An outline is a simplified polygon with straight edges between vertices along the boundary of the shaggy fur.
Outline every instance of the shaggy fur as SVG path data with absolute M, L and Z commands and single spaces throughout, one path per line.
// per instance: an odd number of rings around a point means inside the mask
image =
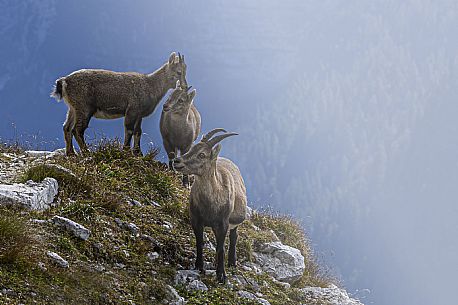
M 236 266 L 237 227 L 245 220 L 247 201 L 245 184 L 238 167 L 230 160 L 218 157 L 222 145 L 216 144 L 225 138 L 236 134 L 228 133 L 210 138 L 217 132 L 224 130 L 216 129 L 207 134 L 199 143 L 195 145 L 184 155 L 174 160 L 174 168 L 184 174 L 195 174 L 195 180 L 191 189 L 189 213 L 196 240 L 197 255 L 195 268 L 203 272 L 203 227 L 211 227 L 215 235 L 217 243 L 217 277 L 220 282 L 226 282 L 226 275 L 224 265 L 225 250 L 224 245 L 227 232 L 230 231 L 230 242 L 228 260 L 228 266 Z
M 67 118 L 63 128 L 66 145 L 66 152 L 68 156 L 74 154 L 72 141 L 73 135 L 83 153 L 87 148 L 84 138 L 84 132 L 87 128 L 90 120 L 93 116 L 102 119 L 112 119 L 124 117 L 125 132 L 124 147 L 130 149 L 132 136 L 134 136 L 134 152 L 140 153 L 141 122 L 143 118 L 151 114 L 169 89 L 173 88 L 178 79 L 186 87 L 186 66 L 184 62 L 184 56 L 178 56 L 173 52 L 167 63 L 151 74 L 143 74 L 132 72 L 116 72 L 104 70 L 88 69 L 79 70 L 57 80 L 54 91 L 50 94 L 57 99 L 64 99 L 68 107 Z

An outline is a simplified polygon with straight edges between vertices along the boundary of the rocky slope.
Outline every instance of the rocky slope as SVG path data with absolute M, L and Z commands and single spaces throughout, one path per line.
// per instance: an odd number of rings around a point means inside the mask
M 238 249 L 239 267 L 228 271 L 229 282 L 225 285 L 216 284 L 214 273 L 214 239 L 210 229 L 206 233 L 205 255 L 207 271 L 203 276 L 192 269 L 194 257 L 194 240 L 186 209 L 188 190 L 182 188 L 178 177 L 153 158 L 157 154 L 153 149 L 145 157 L 137 158 L 121 150 L 116 142 L 99 143 L 87 157 L 65 158 L 60 150 L 53 152 L 24 151 L 7 147 L 0 147 L 0 304 L 249 304 L 337 304 L 362 305 L 359 301 L 353 299 L 321 272 L 314 259 L 306 238 L 299 226 L 291 218 L 250 211 L 249 218 L 240 228 Z

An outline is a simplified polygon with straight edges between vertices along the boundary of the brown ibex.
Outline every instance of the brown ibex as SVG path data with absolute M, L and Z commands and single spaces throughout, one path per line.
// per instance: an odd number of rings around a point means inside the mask
M 230 160 L 218 157 L 221 147 L 220 141 L 227 137 L 235 135 L 237 133 L 230 133 L 214 136 L 217 132 L 225 132 L 225 129 L 214 129 L 204 136 L 200 142 L 195 145 L 185 154 L 175 159 L 172 164 L 176 170 L 185 174 L 195 174 L 195 180 L 191 188 L 189 212 L 192 226 L 196 240 L 197 255 L 195 268 L 204 273 L 203 258 L 203 238 L 204 226 L 211 227 L 215 235 L 217 243 L 217 265 L 216 272 L 218 281 L 224 283 L 226 279 L 224 264 L 226 233 L 230 231 L 229 235 L 230 241 L 228 260 L 228 266 L 236 266 L 237 227 L 245 220 L 247 201 L 245 184 L 238 167 Z
M 160 130 L 163 140 L 163 144 L 169 159 L 169 166 L 172 170 L 172 160 L 178 156 L 178 150 L 181 156 L 182 155 L 189 151 L 193 143 L 197 138 L 201 130 L 201 116 L 194 105 L 193 100 L 196 94 L 196 89 L 188 93 L 190 87 L 183 89 L 180 84 L 180 81 L 177 81 L 175 89 L 164 104 L 160 120 Z M 189 184 L 189 179 L 188 175 L 184 175 L 183 180 L 183 185 L 188 186 Z
M 140 140 L 142 133 L 141 126 L 142 118 L 151 114 L 169 89 L 174 87 L 178 79 L 186 89 L 186 66 L 183 55 L 172 53 L 166 63 L 152 74 L 144 74 L 133 72 L 116 72 L 104 70 L 90 69 L 79 70 L 57 80 L 51 96 L 59 100 L 63 99 L 68 107 L 67 117 L 63 128 L 67 155 L 75 155 L 72 141 L 73 135 L 83 153 L 87 148 L 84 138 L 84 133 L 92 116 L 102 119 L 112 119 L 124 117 L 125 132 L 124 141 L 124 149 L 130 149 L 132 136 L 134 136 L 134 153 L 141 154 L 140 145 Z

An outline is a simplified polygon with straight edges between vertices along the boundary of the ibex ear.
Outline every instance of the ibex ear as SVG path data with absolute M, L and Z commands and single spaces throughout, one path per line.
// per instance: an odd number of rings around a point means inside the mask
M 196 94 L 196 89 L 193 89 L 189 94 L 188 92 L 188 96 L 191 101 L 193 100 Z
M 169 58 L 168 63 L 171 64 L 175 61 L 176 55 L 176 53 L 174 52 L 172 52 Z
M 216 160 L 218 156 L 221 149 L 221 144 L 220 144 L 216 145 L 216 146 L 212 148 L 211 156 L 211 160 Z

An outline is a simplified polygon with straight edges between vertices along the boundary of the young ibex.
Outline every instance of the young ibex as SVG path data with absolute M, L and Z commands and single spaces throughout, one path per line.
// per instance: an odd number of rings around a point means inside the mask
M 220 141 L 227 137 L 235 135 L 237 133 L 227 133 L 213 137 L 217 132 L 225 132 L 225 129 L 214 129 L 204 136 L 200 142 L 195 145 L 184 155 L 174 160 L 173 165 L 176 170 L 185 174 L 195 174 L 195 180 L 191 189 L 189 212 L 192 226 L 196 239 L 197 256 L 195 268 L 203 273 L 203 234 L 204 226 L 211 227 L 215 235 L 217 243 L 217 267 L 216 272 L 218 281 L 224 283 L 226 279 L 224 264 L 225 251 L 224 247 L 227 231 L 230 230 L 230 242 L 228 260 L 228 266 L 236 266 L 236 260 L 237 227 L 245 220 L 247 200 L 244 181 L 238 168 L 234 163 L 227 159 L 218 157 L 221 147 Z
M 173 88 L 178 79 L 186 89 L 186 65 L 183 56 L 172 53 L 167 63 L 151 74 L 143 74 L 132 72 L 116 72 L 104 70 L 88 69 L 79 70 L 57 80 L 51 96 L 59 100 L 64 99 L 68 107 L 67 117 L 63 127 L 66 146 L 66 154 L 71 155 L 75 154 L 72 142 L 73 135 L 83 153 L 87 148 L 84 138 L 84 133 L 92 116 L 103 119 L 112 119 L 125 117 L 124 122 L 125 127 L 124 148 L 130 149 L 132 136 L 134 136 L 134 153 L 141 154 L 140 145 L 140 138 L 142 133 L 141 126 L 142 118 L 151 114 L 169 89 Z
M 175 89 L 164 104 L 160 120 L 160 130 L 163 140 L 163 144 L 169 159 L 169 166 L 172 170 L 172 160 L 178 156 L 178 151 L 180 151 L 180 155 L 184 155 L 191 148 L 192 144 L 197 138 L 200 133 L 201 125 L 201 116 L 194 105 L 193 100 L 196 94 L 196 89 L 188 93 L 190 87 L 183 89 L 180 84 L 180 81 L 177 81 Z M 189 179 L 188 175 L 184 175 L 183 180 L 183 185 L 188 186 L 189 184 Z

